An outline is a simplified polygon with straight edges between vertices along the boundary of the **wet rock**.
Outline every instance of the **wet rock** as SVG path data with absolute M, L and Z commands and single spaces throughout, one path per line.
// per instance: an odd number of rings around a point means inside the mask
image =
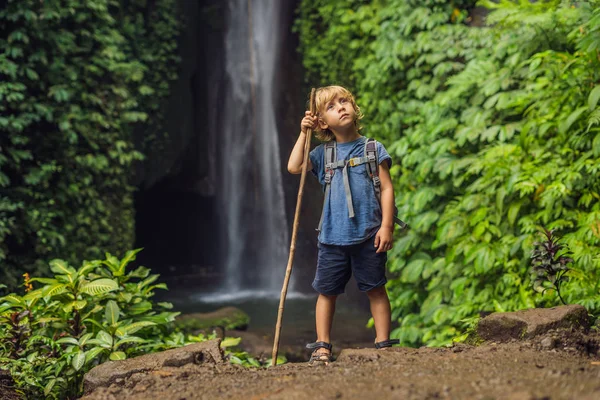
M 514 312 L 494 313 L 482 319 L 478 326 L 477 332 L 480 337 L 486 340 L 505 341 L 512 339 L 517 339 L 530 338 L 538 335 L 547 333 L 553 329 L 566 328 L 586 330 L 589 328 L 589 321 L 586 309 L 579 305 L 569 305 L 544 309 L 535 309 L 523 310 Z
M 470 348 L 471 347 L 462 343 L 456 343 L 452 346 L 451 351 L 454 353 L 458 353 Z
M 541 347 L 548 350 L 553 348 L 556 347 L 556 339 L 551 337 L 545 337 L 540 343 Z
M 144 373 L 158 370 L 167 367 L 180 367 L 190 363 L 199 364 L 206 363 L 219 364 L 225 362 L 220 347 L 220 340 L 216 339 L 200 343 L 196 343 L 182 347 L 161 352 L 149 354 L 121 361 L 109 361 L 98 366 L 89 371 L 84 377 L 84 393 L 89 393 L 100 387 L 107 387 L 114 383 L 121 383 L 126 379 L 137 373 Z
M 224 307 L 213 312 L 207 313 L 196 313 L 180 315 L 176 320 L 176 325 L 181 329 L 187 332 L 200 331 L 210 331 L 216 328 L 220 328 L 224 330 L 246 330 L 250 321 L 250 317 L 243 311 L 234 307 Z

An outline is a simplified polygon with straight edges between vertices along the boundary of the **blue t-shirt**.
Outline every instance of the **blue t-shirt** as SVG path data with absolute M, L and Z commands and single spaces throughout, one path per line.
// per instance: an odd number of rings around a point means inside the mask
M 323 225 L 318 237 L 320 243 L 332 245 L 351 245 L 363 242 L 373 236 L 380 228 L 382 219 L 381 208 L 376 195 L 372 181 L 368 174 L 366 164 L 353 167 L 348 166 L 348 174 L 355 217 L 350 218 L 344 189 L 342 168 L 335 169 L 330 188 L 329 199 L 325 199 Z M 337 160 L 348 160 L 355 157 L 363 157 L 365 153 L 364 149 L 367 138 L 362 136 L 351 142 L 336 144 Z M 313 168 L 313 172 L 325 190 L 324 145 L 323 143 L 310 152 L 310 158 Z M 382 144 L 377 142 L 378 163 L 386 161 L 390 167 L 393 161 Z

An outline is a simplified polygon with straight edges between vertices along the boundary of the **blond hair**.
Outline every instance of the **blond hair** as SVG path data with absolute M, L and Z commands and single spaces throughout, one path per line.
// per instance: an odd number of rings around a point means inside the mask
M 347 99 L 351 103 L 355 113 L 355 117 L 354 124 L 359 132 L 362 128 L 358 121 L 364 117 L 360 109 L 356 103 L 355 98 L 349 90 L 341 86 L 333 85 L 319 88 L 315 91 L 315 108 L 317 117 L 320 117 L 325 105 L 328 103 L 338 95 Z M 318 125 L 315 131 L 315 136 L 320 140 L 326 142 L 333 140 L 335 137 L 332 131 L 328 129 L 322 130 Z

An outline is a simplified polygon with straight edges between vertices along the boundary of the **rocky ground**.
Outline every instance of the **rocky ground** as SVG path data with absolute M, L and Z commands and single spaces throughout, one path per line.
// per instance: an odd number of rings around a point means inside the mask
M 460 344 L 447 348 L 344 349 L 330 365 L 309 366 L 305 363 L 291 363 L 267 369 L 248 369 L 230 364 L 222 357 L 217 340 L 124 361 L 103 364 L 86 375 L 86 395 L 81 400 L 131 400 L 256 399 L 363 399 L 375 396 L 379 399 L 510 399 L 518 400 L 600 399 L 600 335 L 588 329 L 583 308 L 571 307 L 546 310 L 531 310 L 526 312 L 494 314 L 482 325 L 480 335 L 495 337 L 478 346 Z
M 550 309 L 491 314 L 479 323 L 477 346 L 460 344 L 445 348 L 407 348 L 397 347 L 381 350 L 369 348 L 346 348 L 336 354 L 337 360 L 327 365 L 310 366 L 306 363 L 290 363 L 266 369 L 249 369 L 230 364 L 224 357 L 219 347 L 219 339 L 123 361 L 107 362 L 90 371 L 85 378 L 86 395 L 81 400 L 114 400 L 277 399 L 363 399 L 375 396 L 379 399 L 511 399 L 515 400 L 600 399 L 600 335 L 596 329 L 589 329 L 586 310 L 576 305 Z

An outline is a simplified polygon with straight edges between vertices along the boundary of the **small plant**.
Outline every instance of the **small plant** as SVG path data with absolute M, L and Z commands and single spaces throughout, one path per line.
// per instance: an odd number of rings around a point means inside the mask
M 560 239 L 555 236 L 553 230 L 544 229 L 542 233 L 544 240 L 540 242 L 535 242 L 531 256 L 532 264 L 531 271 L 534 290 L 543 294 L 545 292 L 550 289 L 556 290 L 558 297 L 563 304 L 566 304 L 560 292 L 562 284 L 568 280 L 567 273 L 571 270 L 567 267 L 574 260 L 567 256 L 572 254 L 567 245 L 559 243 Z
M 241 338 L 225 337 L 222 341 L 220 346 L 224 351 L 225 357 L 230 363 L 239 365 L 250 368 L 255 367 L 259 368 L 272 366 L 272 358 L 261 357 L 257 358 L 252 356 L 246 352 L 237 348 L 242 339 Z M 277 366 L 287 362 L 287 358 L 281 355 L 277 355 Z
M 54 276 L 50 278 L 30 278 L 28 274 L 24 275 L 24 296 L 13 293 L 0 297 L 0 367 L 10 372 L 17 388 L 27 399 L 69 399 L 79 397 L 82 392 L 83 375 L 93 367 L 108 360 L 120 360 L 149 352 L 159 351 L 207 339 L 203 337 L 187 337 L 176 331 L 173 322 L 178 313 L 169 311 L 173 305 L 166 303 L 154 302 L 152 298 L 156 289 L 167 289 L 164 283 L 155 283 L 159 276 L 144 267 L 128 270 L 129 263 L 134 262 L 138 249 L 126 253 L 122 260 L 108 253 L 105 260 L 85 261 L 78 270 L 61 260 L 51 260 L 50 266 Z M 42 287 L 34 288 L 35 283 L 40 283 Z
M 78 270 L 62 260 L 52 260 L 49 264 L 54 276 L 49 278 L 31 277 L 24 273 L 24 295 L 13 293 L 0 297 L 0 368 L 9 371 L 18 392 L 28 399 L 74 399 L 82 395 L 84 374 L 97 365 L 109 360 L 119 360 L 217 338 L 215 333 L 192 335 L 179 329 L 173 321 L 179 313 L 170 311 L 172 303 L 153 301 L 155 289 L 168 289 L 164 283 L 156 283 L 159 277 L 144 266 L 129 270 L 130 263 L 135 260 L 138 250 L 128 251 L 121 260 L 107 252 L 105 260 L 85 261 Z M 230 362 L 248 367 L 265 366 L 270 360 L 257 360 L 245 353 L 228 350 L 239 343 L 239 338 L 226 338 L 221 344 Z M 37 289 L 33 284 L 42 284 Z M 286 362 L 283 357 L 278 363 Z

